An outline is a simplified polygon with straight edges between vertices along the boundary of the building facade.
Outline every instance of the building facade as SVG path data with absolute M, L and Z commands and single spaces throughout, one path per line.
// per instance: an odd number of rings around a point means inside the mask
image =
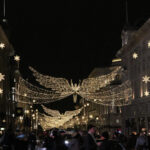
M 5 127 L 9 126 L 10 123 L 11 125 L 12 118 L 13 106 L 11 96 L 12 95 L 11 90 L 12 85 L 13 69 L 13 65 L 11 61 L 11 57 L 12 58 L 14 54 L 14 50 L 5 33 L 5 32 L 1 26 L 0 27 L 0 127 Z

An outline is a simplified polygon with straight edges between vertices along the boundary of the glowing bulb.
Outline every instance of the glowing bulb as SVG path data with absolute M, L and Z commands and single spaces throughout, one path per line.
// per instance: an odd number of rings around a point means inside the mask
M 0 43 L 0 48 L 3 49 L 5 48 L 5 44 L 4 43 Z
M 14 60 L 19 62 L 20 60 L 20 56 L 16 55 L 15 57 L 14 55 Z

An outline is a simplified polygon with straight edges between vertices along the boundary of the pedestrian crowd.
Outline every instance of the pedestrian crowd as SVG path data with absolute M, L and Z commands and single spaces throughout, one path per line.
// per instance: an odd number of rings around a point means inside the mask
M 0 150 L 150 150 L 150 146 L 149 145 L 150 141 L 150 137 L 145 133 L 147 132 L 140 132 L 137 136 L 134 132 L 129 136 L 127 137 L 120 132 L 115 131 L 113 134 L 108 133 L 110 132 L 105 131 L 101 133 L 100 133 L 94 125 L 89 124 L 87 130 L 88 131 L 74 130 L 76 129 L 68 130 L 62 130 L 55 128 L 48 131 L 46 131 L 39 133 L 33 132 L 26 134 L 23 131 L 17 130 L 14 132 L 10 129 L 7 130 L 4 134 L 0 136 Z

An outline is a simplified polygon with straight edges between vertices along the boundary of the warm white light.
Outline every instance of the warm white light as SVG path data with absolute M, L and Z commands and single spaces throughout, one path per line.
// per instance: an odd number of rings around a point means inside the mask
M 150 82 L 150 77 L 149 77 L 146 75 L 144 76 L 142 81 L 146 83 Z
M 16 55 L 15 57 L 14 55 L 14 60 L 19 62 L 20 60 L 20 56 Z
M 23 120 L 23 116 L 20 116 L 19 119 L 22 120 Z
M 82 119 L 85 119 L 84 115 L 83 117 L 82 115 Z
M 0 48 L 3 49 L 5 48 L 5 44 L 4 43 L 0 43 Z
M 27 95 L 25 92 L 24 94 L 25 98 Z
M 89 106 L 91 104 L 88 103 L 85 105 Z
M 33 103 L 37 102 L 35 101 L 37 100 L 33 100 Z
M 28 114 L 29 114 L 29 110 L 25 110 L 25 113 Z
M 3 91 L 0 87 L 0 94 L 3 94 Z
M 5 119 L 1 121 L 4 123 L 7 121 Z
M 92 119 L 93 117 L 93 115 L 91 115 L 88 117 Z
M 99 120 L 99 117 L 96 117 L 96 120 Z
M 121 62 L 123 60 L 120 58 L 115 58 L 117 59 L 113 59 L 112 62 Z
M 35 114 L 32 114 L 32 117 L 35 117 Z
M 148 41 L 148 48 L 150 48 L 150 41 Z
M 138 54 L 134 52 L 133 55 L 133 59 L 134 59 L 138 58 Z
M 148 93 L 150 92 L 146 91 L 144 92 L 145 96 L 148 96 L 150 94 Z
M 4 80 L 4 78 L 5 74 L 4 76 L 1 72 L 0 75 L 0 81 Z

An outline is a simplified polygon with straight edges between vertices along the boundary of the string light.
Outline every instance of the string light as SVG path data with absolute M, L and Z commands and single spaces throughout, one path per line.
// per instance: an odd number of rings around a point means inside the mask
M 120 85 L 116 86 L 110 85 L 110 81 L 111 83 L 115 78 L 118 73 L 121 69 L 121 67 L 117 67 L 113 68 L 113 71 L 109 74 L 93 78 L 89 78 L 85 79 L 77 85 L 72 83 L 70 84 L 69 83 L 66 79 L 62 78 L 57 78 L 49 76 L 42 75 L 30 67 L 30 68 L 33 72 L 33 74 L 36 78 L 37 81 L 43 86 L 49 89 L 40 88 L 36 86 L 33 85 L 21 77 L 20 76 L 18 88 L 16 88 L 16 95 L 18 95 L 18 97 L 17 101 L 19 102 L 31 104 L 39 104 L 48 103 L 60 100 L 73 94 L 74 96 L 74 100 L 77 100 L 77 94 L 89 101 L 91 101 L 98 104 L 107 105 L 119 106 L 128 104 L 131 102 L 130 100 L 132 96 L 132 92 L 131 85 L 129 81 L 127 81 Z M 112 96 L 114 100 L 112 104 Z
M 49 88 L 54 91 L 65 92 L 63 91 L 68 92 L 70 93 L 72 90 L 72 94 L 75 93 L 79 94 L 78 93 L 78 91 L 87 92 L 89 91 L 94 92 L 100 89 L 101 88 L 106 86 L 112 82 L 115 78 L 117 74 L 121 69 L 121 67 L 115 67 L 113 71 L 109 74 L 100 76 L 99 77 L 91 78 L 84 79 L 82 82 L 77 85 L 76 82 L 74 85 L 71 80 L 71 86 L 68 81 L 69 80 L 67 80 L 63 78 L 57 78 L 50 76 L 43 75 L 41 74 L 31 67 L 29 67 L 31 71 L 32 71 L 34 76 L 36 77 L 36 81 L 38 81 L 40 85 L 45 86 L 43 87 Z
M 72 116 L 72 117 L 77 115 L 82 111 L 83 107 L 79 109 L 72 111 L 66 111 L 63 115 L 61 114 L 60 113 L 58 110 L 54 110 L 47 108 L 43 105 L 41 105 L 43 109 L 47 114 L 52 116 L 55 117 L 63 118 L 64 117 Z

